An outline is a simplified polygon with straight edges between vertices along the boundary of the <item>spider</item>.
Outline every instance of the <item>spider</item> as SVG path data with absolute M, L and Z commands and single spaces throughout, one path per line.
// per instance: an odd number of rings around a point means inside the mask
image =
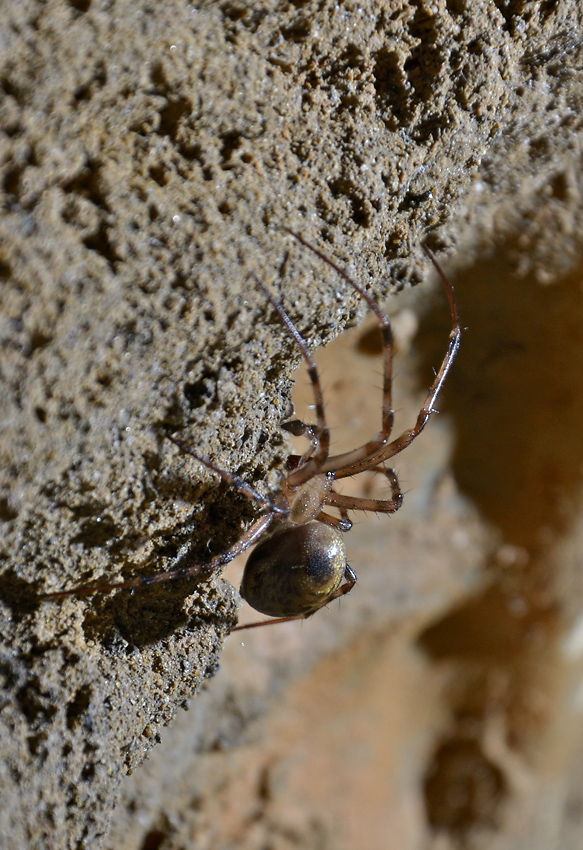
M 434 404 L 459 348 L 461 329 L 453 289 L 430 250 L 423 244 L 423 250 L 435 267 L 447 293 L 452 319 L 452 326 L 446 352 L 413 427 L 391 440 L 393 422 L 392 395 L 393 338 L 389 319 L 369 293 L 327 255 L 289 228 L 283 228 L 297 241 L 336 271 L 364 300 L 378 320 L 382 332 L 384 359 L 382 398 L 381 431 L 366 443 L 350 451 L 333 456 L 329 454 L 330 439 L 317 367 L 303 337 L 283 307 L 254 275 L 255 280 L 297 346 L 306 364 L 314 398 L 316 424 L 309 425 L 295 419 L 281 426 L 292 435 L 306 437 L 310 444 L 302 456 L 292 455 L 288 458 L 288 473 L 276 494 L 266 497 L 236 474 L 220 468 L 173 435 L 166 435 L 181 451 L 195 459 L 257 505 L 260 514 L 239 540 L 223 553 L 206 563 L 183 567 L 155 575 L 111 584 L 90 585 L 44 594 L 45 599 L 100 591 L 135 588 L 185 577 L 211 574 L 256 544 L 246 563 L 240 590 L 241 596 L 257 611 L 272 618 L 234 628 L 238 630 L 308 618 L 334 600 L 348 593 L 356 583 L 356 574 L 348 564 L 342 535 L 353 527 L 347 511 L 368 511 L 392 514 L 400 508 L 403 498 L 395 471 L 383 464 L 409 446 L 421 433 L 435 409 Z M 392 493 L 389 499 L 366 498 L 339 494 L 333 487 L 336 481 L 365 471 L 385 475 Z M 328 507 L 337 508 L 339 517 L 326 512 Z

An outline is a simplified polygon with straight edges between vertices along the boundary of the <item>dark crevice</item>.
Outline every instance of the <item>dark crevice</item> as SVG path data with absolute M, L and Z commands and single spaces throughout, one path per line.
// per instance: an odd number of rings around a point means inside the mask
M 78 13 L 83 14 L 87 12 L 91 6 L 92 0 L 67 0 L 70 6 Z

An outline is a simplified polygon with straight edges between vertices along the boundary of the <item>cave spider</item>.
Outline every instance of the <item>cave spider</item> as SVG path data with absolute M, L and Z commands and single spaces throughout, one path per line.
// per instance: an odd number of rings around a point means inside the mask
M 194 458 L 259 507 L 259 515 L 243 535 L 226 551 L 206 563 L 183 567 L 155 575 L 111 584 L 91 585 L 45 594 L 46 598 L 127 588 L 136 588 L 186 577 L 211 574 L 256 544 L 246 563 L 240 590 L 242 597 L 259 612 L 274 618 L 239 627 L 235 630 L 307 618 L 336 599 L 348 593 L 356 584 L 356 574 L 348 564 L 342 534 L 352 527 L 347 511 L 367 511 L 393 514 L 401 506 L 403 498 L 395 471 L 383 465 L 411 444 L 419 436 L 434 411 L 434 405 L 459 347 L 461 330 L 453 289 L 427 246 L 421 246 L 436 269 L 446 291 L 451 312 L 452 326 L 446 352 L 413 427 L 393 439 L 392 378 L 393 338 L 389 319 L 369 293 L 329 257 L 298 234 L 284 227 L 296 240 L 335 270 L 365 301 L 378 320 L 382 331 L 384 357 L 381 426 L 379 433 L 361 447 L 333 456 L 329 455 L 330 440 L 317 368 L 307 345 L 290 317 L 259 280 L 254 278 L 298 347 L 306 363 L 315 403 L 316 425 L 308 425 L 296 419 L 281 426 L 293 435 L 306 437 L 310 443 L 303 455 L 288 457 L 288 473 L 275 496 L 264 496 L 239 476 L 220 468 L 172 435 L 167 436 L 180 450 Z M 387 500 L 340 495 L 334 488 L 335 481 L 366 471 L 381 474 L 387 478 L 392 494 Z M 328 514 L 326 507 L 336 508 L 341 516 Z

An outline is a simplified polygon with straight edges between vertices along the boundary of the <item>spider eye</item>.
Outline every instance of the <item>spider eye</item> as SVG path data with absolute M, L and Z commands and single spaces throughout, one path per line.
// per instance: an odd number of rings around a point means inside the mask
M 346 554 L 343 540 L 337 530 L 320 522 L 315 521 L 302 525 L 287 525 L 256 547 L 247 561 L 240 591 L 243 598 L 259 612 L 275 617 L 294 616 L 309 613 L 325 604 L 326 599 L 341 585 L 346 568 Z

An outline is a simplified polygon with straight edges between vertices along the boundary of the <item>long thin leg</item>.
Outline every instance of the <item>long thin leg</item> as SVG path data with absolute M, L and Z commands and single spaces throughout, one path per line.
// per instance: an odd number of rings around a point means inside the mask
M 325 600 L 321 605 L 309 612 L 298 615 L 270 619 L 235 627 L 231 632 L 242 630 L 272 625 L 299 620 L 307 619 L 334 600 L 343 596 L 350 592 L 356 583 L 357 577 L 351 567 L 347 565 L 344 574 L 344 583 Z
M 318 471 L 332 471 L 343 466 L 344 462 L 337 465 L 335 461 L 344 457 L 356 455 L 360 457 L 363 453 L 367 455 L 373 453 L 380 445 L 384 445 L 388 440 L 393 426 L 394 414 L 392 407 L 392 378 L 393 336 L 389 318 L 381 309 L 369 293 L 330 257 L 292 230 L 284 226 L 283 229 L 337 272 L 365 301 L 380 323 L 382 332 L 384 357 L 383 374 L 381 430 L 375 438 L 352 452 L 330 458 L 326 461 Z
M 90 584 L 71 589 L 42 594 L 42 599 L 57 599 L 72 595 L 84 595 L 97 592 L 130 588 L 137 588 L 178 579 L 210 574 L 219 568 L 225 565 L 241 554 L 257 542 L 275 519 L 275 513 L 270 513 L 258 518 L 238 541 L 225 552 L 215 557 L 205 564 L 197 564 L 168 571 L 151 576 L 141 576 L 127 581 L 105 584 Z
M 347 510 L 343 507 L 339 507 L 341 515 L 340 518 L 322 511 L 319 512 L 316 518 L 319 521 L 336 528 L 343 533 L 351 530 L 353 523 L 348 517 Z
M 90 584 L 71 589 L 43 594 L 42 598 L 56 599 L 71 595 L 83 595 L 96 592 L 129 588 L 133 588 L 211 573 L 229 562 L 255 544 L 277 517 L 281 518 L 286 516 L 289 509 L 284 498 L 274 502 L 261 494 L 239 476 L 221 468 L 197 453 L 177 438 L 167 435 L 169 440 L 185 453 L 193 457 L 209 469 L 217 474 L 231 486 L 259 505 L 264 513 L 249 528 L 242 537 L 225 552 L 205 564 L 197 564 L 186 567 L 181 567 L 151 576 L 142 576 L 126 581 L 111 583 Z
M 309 436 L 315 443 L 313 456 L 309 457 L 305 463 L 290 473 L 287 480 L 287 485 L 291 488 L 299 487 L 316 475 L 328 456 L 330 439 L 325 415 L 322 390 L 316 365 L 310 352 L 303 338 L 293 322 L 284 309 L 273 297 L 269 291 L 258 278 L 254 275 L 257 284 L 263 291 L 271 304 L 278 314 L 284 325 L 297 344 L 307 365 L 308 375 L 310 379 L 314 396 L 317 424 L 317 430 Z
M 230 486 L 257 503 L 263 509 L 286 515 L 287 511 L 284 507 L 275 503 L 270 499 L 261 494 L 239 476 L 221 468 L 197 453 L 192 449 L 180 440 L 168 434 L 167 438 L 172 442 L 183 452 L 193 457 L 199 462 L 218 475 Z
M 452 318 L 452 327 L 445 356 L 426 397 L 413 428 L 406 430 L 397 438 L 389 443 L 382 432 L 370 442 L 355 450 L 329 458 L 322 467 L 321 472 L 334 472 L 337 479 L 351 476 L 380 464 L 399 453 L 416 439 L 424 428 L 430 417 L 435 412 L 435 402 L 459 348 L 461 331 L 457 307 L 453 290 L 436 260 L 428 248 L 423 244 L 424 251 L 434 265 L 444 285 L 448 297 Z
M 403 496 L 396 474 L 394 470 L 379 466 L 367 471 L 385 474 L 391 486 L 391 499 L 375 499 L 343 495 L 331 490 L 325 500 L 325 504 L 336 507 L 341 511 L 356 510 L 384 513 L 394 513 L 402 506 Z

